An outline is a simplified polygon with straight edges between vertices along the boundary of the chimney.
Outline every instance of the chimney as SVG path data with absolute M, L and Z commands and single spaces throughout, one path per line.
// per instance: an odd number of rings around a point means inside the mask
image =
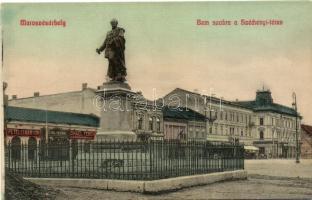
M 34 97 L 39 97 L 40 95 L 40 93 L 38 92 L 34 92 Z
M 82 90 L 87 89 L 87 85 L 88 87 L 87 83 L 82 83 Z
M 17 95 L 12 95 L 12 99 L 17 99 Z

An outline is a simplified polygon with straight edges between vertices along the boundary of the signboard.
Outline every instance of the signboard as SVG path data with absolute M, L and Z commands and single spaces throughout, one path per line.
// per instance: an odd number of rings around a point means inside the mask
M 40 130 L 26 129 L 18 129 L 10 128 L 6 128 L 5 131 L 6 136 L 19 136 L 36 137 L 40 137 Z
M 68 138 L 68 132 L 67 130 L 57 129 L 50 129 L 48 133 L 49 137 L 58 138 Z
M 94 139 L 96 134 L 96 131 L 86 131 L 74 130 L 70 130 L 70 139 Z

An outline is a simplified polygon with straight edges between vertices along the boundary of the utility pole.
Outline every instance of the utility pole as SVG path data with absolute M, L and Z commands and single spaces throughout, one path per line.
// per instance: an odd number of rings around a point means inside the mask
M 296 129 L 296 163 L 300 163 L 299 157 L 300 155 L 299 149 L 300 151 L 299 144 L 298 128 L 298 114 L 297 109 L 296 94 L 294 91 L 292 95 L 293 99 L 293 103 L 292 104 L 295 111 L 295 115 L 296 123 L 295 127 Z
M 0 101 L 2 105 L 3 115 L 4 113 L 3 118 L 4 120 L 0 122 L 0 127 L 4 127 L 2 129 L 4 130 L 0 131 L 1 134 L 0 139 L 1 143 L 0 147 L 0 151 L 2 154 L 0 161 L 2 164 L 0 168 L 0 174 L 3 179 L 2 180 L 0 183 L 0 193 L 1 191 L 0 199 L 4 199 L 5 187 L 5 178 L 4 180 L 5 174 L 5 154 L 6 138 L 5 133 L 7 124 L 6 113 L 6 109 L 8 102 L 8 98 L 6 94 L 5 95 L 5 90 L 6 90 L 8 85 L 6 82 L 2 82 L 3 88 L 3 89 L 0 93 L 3 97 L 2 102 L 0 99 Z

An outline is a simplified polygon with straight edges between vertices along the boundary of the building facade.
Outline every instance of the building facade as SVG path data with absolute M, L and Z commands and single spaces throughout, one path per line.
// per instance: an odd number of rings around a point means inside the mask
M 138 102 L 134 102 L 133 109 L 129 115 L 132 121 L 132 131 L 139 135 L 153 135 L 157 137 L 172 138 L 176 138 L 178 133 L 185 132 L 188 138 L 201 138 L 211 141 L 237 142 L 258 150 L 257 156 L 267 158 L 291 158 L 295 156 L 296 150 L 296 133 L 298 133 L 298 138 L 300 141 L 300 127 L 301 116 L 290 107 L 278 104 L 274 102 L 269 90 L 256 91 L 256 99 L 249 101 L 230 101 L 185 90 L 180 88 L 176 88 L 162 98 L 157 100 L 157 106 L 154 101 L 149 101 L 144 98 L 142 94 L 137 93 L 142 99 Z M 101 108 L 97 107 L 95 102 L 96 96 L 96 90 L 88 87 L 84 83 L 81 91 L 41 96 L 37 94 L 32 97 L 20 99 L 16 98 L 9 100 L 9 105 L 32 108 L 37 108 L 60 111 L 64 111 L 76 113 L 92 114 L 101 117 Z M 200 120 L 182 119 L 175 116 L 176 119 L 167 117 L 164 109 L 161 109 L 165 106 L 171 107 L 190 108 L 192 112 L 197 113 L 205 117 L 204 121 Z M 176 127 L 176 130 L 172 130 L 168 127 Z M 296 124 L 296 116 L 297 118 L 297 127 Z
M 311 159 L 312 157 L 312 126 L 308 125 L 306 125 L 302 124 L 301 127 L 301 158 L 307 159 Z
M 33 143 L 38 144 L 39 141 L 46 143 L 61 142 L 73 140 L 93 140 L 99 126 L 99 117 L 92 115 L 53 111 L 8 106 L 5 109 L 5 128 L 4 130 L 6 139 L 6 143 L 13 143 L 26 144 Z
M 87 87 L 87 83 L 83 83 L 81 90 L 62 93 L 53 94 L 47 95 L 42 95 L 38 92 L 34 92 L 34 95 L 32 97 L 20 98 L 19 99 L 17 95 L 13 95 L 10 100 L 9 98 L 8 104 L 9 106 L 29 108 L 33 108 L 45 110 L 50 110 L 63 112 L 67 112 L 87 114 L 93 114 L 100 117 L 100 108 L 95 105 L 96 93 L 95 94 L 96 89 L 91 88 Z
M 6 145 L 10 145 L 13 147 L 8 158 L 15 160 L 19 160 L 27 158 L 31 160 L 40 155 L 42 159 L 51 159 L 68 158 L 70 150 L 70 142 L 72 145 L 82 140 L 94 140 L 99 126 L 99 118 L 96 116 L 83 114 L 63 112 L 26 108 L 7 106 L 4 113 L 5 125 L 4 129 Z M 46 145 L 50 148 L 40 148 Z M 63 151 L 57 151 L 60 147 Z
M 181 107 L 177 109 L 164 106 L 163 108 L 164 128 L 164 139 L 185 140 L 206 140 L 207 136 L 206 125 L 205 127 L 206 121 L 206 117 L 190 109 L 185 108 Z
M 165 96 L 163 99 L 164 104 L 175 107 L 186 107 L 195 110 L 207 118 L 206 124 L 207 136 L 207 140 L 218 141 L 236 141 L 247 146 L 255 147 L 259 149 L 258 156 L 265 158 L 291 158 L 295 157 L 296 149 L 296 113 L 294 109 L 273 102 L 270 90 L 257 91 L 255 100 L 251 101 L 228 101 L 177 88 Z M 297 132 L 300 141 L 300 121 L 301 117 L 297 115 Z

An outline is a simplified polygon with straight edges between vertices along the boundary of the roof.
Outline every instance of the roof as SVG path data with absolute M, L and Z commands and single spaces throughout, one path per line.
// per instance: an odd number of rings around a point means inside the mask
M 302 124 L 301 127 L 301 129 L 305 131 L 308 135 L 312 136 L 312 126 L 308 125 L 306 125 Z
M 180 88 L 175 88 L 174 90 L 164 96 L 165 97 L 169 96 L 169 95 L 178 91 L 179 91 L 189 94 L 199 96 L 203 98 L 205 97 L 210 100 L 214 103 L 219 104 L 220 102 L 221 101 L 223 105 L 227 105 L 244 109 L 246 109 L 250 110 L 250 108 L 246 108 L 246 107 L 236 103 L 235 101 L 230 101 L 218 98 L 213 96 L 203 95 L 202 94 L 190 91 Z
M 239 104 L 247 108 L 251 109 L 256 112 L 265 111 L 269 111 L 287 115 L 294 116 L 298 115 L 300 117 L 299 115 L 293 108 L 285 106 L 280 104 L 274 103 L 272 98 L 271 93 L 269 90 L 264 90 L 262 91 L 257 91 L 256 95 L 256 99 L 253 101 L 236 101 L 235 103 Z
M 76 93 L 80 93 L 88 91 L 95 92 L 96 90 L 97 89 L 87 87 L 87 88 L 81 90 L 73 91 L 62 92 L 58 93 L 50 94 L 40 94 L 40 96 L 36 96 L 24 97 L 13 99 L 9 99 L 9 102 L 23 100 L 28 99 L 39 98 L 48 97 L 55 96 L 59 96 L 71 94 Z
M 257 102 L 255 101 L 239 101 L 235 103 L 237 103 L 241 105 L 251 109 L 255 111 L 256 112 L 265 111 L 269 111 L 276 112 L 281 114 L 285 114 L 293 116 L 296 116 L 296 111 L 293 109 L 289 107 L 275 103 L 266 104 L 262 105 L 257 104 Z M 298 115 L 299 117 L 299 112 Z
M 5 119 L 9 121 L 33 122 L 46 123 L 46 122 L 51 123 L 60 124 L 81 125 L 93 127 L 99 127 L 99 120 L 98 116 L 85 114 L 75 113 L 63 112 L 35 109 L 9 106 L 5 108 Z
M 170 107 L 166 106 L 164 106 L 162 112 L 163 110 L 163 117 L 165 118 L 176 119 L 189 120 L 202 121 L 206 121 L 206 117 L 203 115 L 191 109 L 183 107 L 175 108 Z

